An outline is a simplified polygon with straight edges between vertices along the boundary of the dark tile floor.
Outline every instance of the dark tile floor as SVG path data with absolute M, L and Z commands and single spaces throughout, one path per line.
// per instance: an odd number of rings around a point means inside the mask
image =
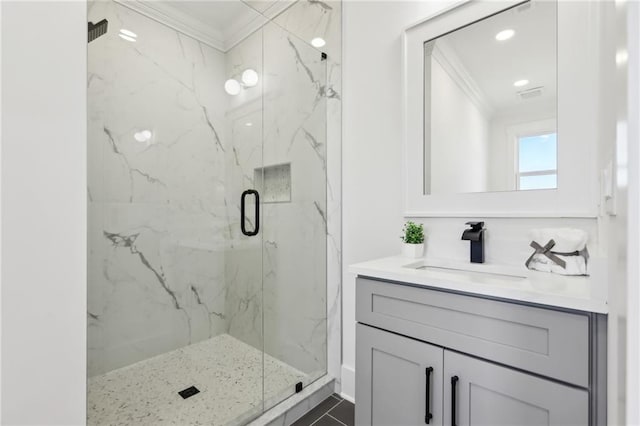
M 354 404 L 342 398 L 337 394 L 333 394 L 318 405 L 295 422 L 292 426 L 354 426 Z

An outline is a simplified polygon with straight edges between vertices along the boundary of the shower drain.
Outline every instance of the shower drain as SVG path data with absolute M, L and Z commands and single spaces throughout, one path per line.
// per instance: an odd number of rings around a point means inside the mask
M 200 391 L 194 386 L 190 387 L 178 392 L 179 395 L 184 399 L 186 399 L 199 393 Z

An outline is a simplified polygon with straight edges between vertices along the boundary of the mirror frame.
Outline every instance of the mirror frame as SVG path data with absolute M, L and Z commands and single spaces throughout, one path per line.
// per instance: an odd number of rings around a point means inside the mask
M 496 2 L 467 0 L 457 3 L 407 28 L 403 33 L 403 80 L 402 84 L 404 137 L 403 146 L 403 191 L 404 215 L 410 217 L 598 217 L 599 182 L 597 168 L 598 136 L 601 132 L 599 119 L 600 111 L 599 48 L 598 39 L 600 35 L 598 9 L 590 2 L 557 2 L 557 71 L 558 97 L 557 101 L 558 145 L 558 188 L 553 190 L 539 190 L 446 194 L 423 194 L 425 146 L 424 131 L 425 113 L 424 42 L 519 4 L 523 0 L 507 0 Z

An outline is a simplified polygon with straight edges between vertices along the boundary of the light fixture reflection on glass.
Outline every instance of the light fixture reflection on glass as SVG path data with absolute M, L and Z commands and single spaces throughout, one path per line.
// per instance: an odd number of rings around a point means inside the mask
M 131 37 L 123 34 L 119 34 L 119 35 L 121 38 L 130 42 L 135 42 L 137 41 L 136 38 Z
M 253 125 L 253 123 L 252 122 L 248 122 L 244 124 L 248 127 L 254 126 Z
M 153 133 L 149 130 L 141 130 L 143 131 L 136 132 L 134 135 L 135 140 L 142 143 L 143 142 L 148 142 L 151 138 Z
M 121 33 L 128 36 L 135 38 L 137 38 L 137 34 L 129 30 L 125 29 L 121 29 L 120 32 Z
M 245 70 L 242 74 L 242 81 L 246 87 L 254 87 L 258 82 L 259 76 L 258 78 L 258 73 L 254 70 L 249 68 Z
M 616 59 L 616 64 L 619 66 L 626 64 L 628 60 L 628 51 L 625 49 L 620 49 L 616 52 L 615 61 Z
M 137 40 L 137 34 L 129 30 L 125 29 L 120 29 L 120 31 L 118 35 L 123 39 L 132 42 L 136 42 Z
M 315 37 L 317 38 L 313 38 L 311 41 L 312 46 L 317 47 L 315 48 L 320 48 L 326 45 L 326 44 L 325 40 L 319 37 Z
M 514 86 L 517 87 L 522 87 L 528 84 L 529 84 L 529 80 L 523 79 L 522 80 L 518 80 L 513 83 Z
M 241 89 L 241 85 L 240 84 L 237 80 L 233 79 L 229 79 L 225 82 L 224 87 L 225 91 L 230 95 L 234 96 L 239 94 Z
M 499 41 L 505 41 L 513 37 L 515 33 L 516 32 L 512 29 L 506 29 L 502 31 L 501 31 L 496 34 L 495 39 Z

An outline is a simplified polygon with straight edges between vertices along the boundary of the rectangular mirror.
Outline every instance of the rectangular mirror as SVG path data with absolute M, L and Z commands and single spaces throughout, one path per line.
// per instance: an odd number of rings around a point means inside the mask
M 557 2 L 530 1 L 517 5 L 424 42 L 424 141 L 423 194 L 446 194 L 557 189 L 558 185 L 558 144 L 562 143 L 557 131 Z

